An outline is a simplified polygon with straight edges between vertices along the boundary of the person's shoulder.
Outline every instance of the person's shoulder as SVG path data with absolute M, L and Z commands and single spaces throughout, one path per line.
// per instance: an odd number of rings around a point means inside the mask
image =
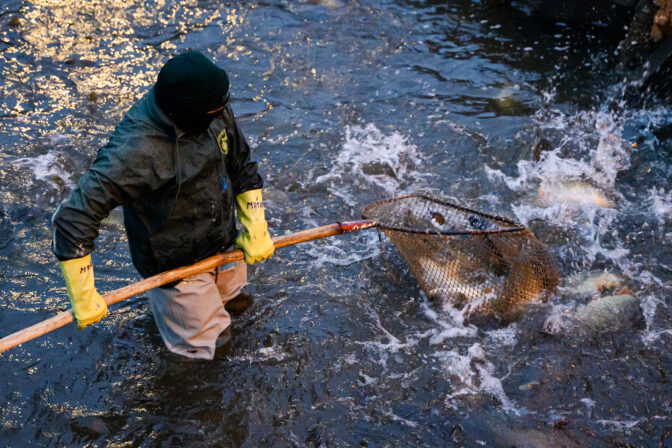
M 107 144 L 100 151 L 113 151 L 120 154 L 151 153 L 163 153 L 165 149 L 173 148 L 174 138 L 161 130 L 147 123 L 127 120 L 125 118 L 116 128 Z
M 118 151 L 127 153 L 142 152 L 153 152 L 158 149 L 161 153 L 167 147 L 172 147 L 175 140 L 173 129 L 165 124 L 158 121 L 154 117 L 148 100 L 148 96 L 146 95 L 137 102 L 130 109 L 116 127 L 111 136 L 109 141 L 102 149 Z
M 171 166 L 173 158 L 173 147 L 174 141 L 167 135 L 155 132 L 153 129 L 133 124 L 129 126 L 117 127 L 107 144 L 100 148 L 94 161 L 92 168 L 113 178 L 123 172 L 127 174 L 142 171 L 149 167 L 154 167 L 153 171 L 162 170 L 166 167 Z

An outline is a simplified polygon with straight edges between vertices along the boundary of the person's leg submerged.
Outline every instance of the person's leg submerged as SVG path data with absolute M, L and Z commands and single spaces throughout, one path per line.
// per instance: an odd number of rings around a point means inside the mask
M 217 340 L 221 333 L 230 326 L 231 320 L 229 314 L 225 309 L 213 274 L 209 273 L 202 273 L 185 279 L 173 287 L 152 289 L 148 293 L 155 321 L 163 339 L 167 347 L 173 352 L 190 358 L 213 359 Z

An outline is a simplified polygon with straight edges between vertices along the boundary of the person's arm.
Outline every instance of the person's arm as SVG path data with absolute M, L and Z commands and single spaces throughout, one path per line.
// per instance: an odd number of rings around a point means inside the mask
M 93 268 L 90 254 L 95 249 L 94 240 L 98 236 L 100 224 L 112 209 L 140 195 L 144 189 L 156 187 L 161 181 L 151 154 L 143 154 L 142 148 L 151 148 L 154 142 L 144 138 L 128 138 L 118 145 L 114 135 L 109 143 L 101 149 L 91 167 L 84 174 L 76 187 L 60 205 L 52 217 L 53 233 L 52 250 L 60 262 L 60 267 L 66 283 L 67 293 L 79 328 L 81 329 L 102 319 L 107 313 L 107 306 L 95 287 Z
M 229 134 L 230 138 L 227 159 L 227 168 L 232 182 L 236 203 L 238 218 L 245 230 L 239 234 L 235 240 L 234 245 L 244 251 L 246 263 L 251 264 L 271 257 L 274 251 L 273 243 L 268 229 L 264 211 L 262 193 L 263 181 L 257 170 L 257 163 L 250 160 L 250 148 L 242 132 L 237 125 L 235 118 L 229 106 L 226 109 Z
M 52 250 L 59 260 L 62 274 L 65 280 L 67 292 L 79 330 L 99 321 L 107 315 L 107 306 L 95 287 L 91 253 L 94 249 L 94 240 L 98 236 L 100 223 L 114 207 L 122 203 L 122 191 L 92 167 L 82 177 L 78 185 L 58 208 L 52 218 L 53 232 Z

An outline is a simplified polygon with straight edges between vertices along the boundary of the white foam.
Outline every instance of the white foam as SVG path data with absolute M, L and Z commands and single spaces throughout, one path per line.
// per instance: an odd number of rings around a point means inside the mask
M 282 351 L 280 347 L 274 345 L 274 346 L 259 348 L 258 352 L 262 359 L 266 360 L 268 359 L 272 359 L 280 361 L 286 358 L 287 354 Z
M 396 131 L 386 135 L 373 124 L 369 123 L 365 126 L 345 126 L 345 140 L 340 151 L 332 159 L 332 168 L 328 173 L 315 178 L 315 184 L 327 184 L 329 192 L 343 199 L 347 204 L 354 206 L 358 204 L 352 185 L 356 186 L 358 190 L 365 188 L 382 188 L 385 194 L 390 196 L 397 195 L 405 190 L 406 185 L 410 185 L 422 175 L 415 169 L 421 162 L 416 146 L 409 143 L 406 137 Z
M 460 405 L 453 400 L 456 398 L 483 393 L 489 394 L 497 399 L 506 411 L 519 411 L 504 392 L 501 380 L 494 375 L 495 369 L 494 365 L 486 359 L 485 350 L 478 342 L 470 346 L 466 355 L 461 355 L 453 350 L 442 352 L 438 352 L 434 355 L 442 360 L 448 374 L 460 380 L 453 392 L 446 397 L 446 404 L 456 409 Z
M 446 373 L 450 376 L 455 376 L 460 379 L 453 392 L 446 397 L 446 404 L 457 409 L 460 405 L 458 401 L 462 397 L 486 393 L 498 399 L 506 411 L 521 412 L 508 397 L 504 391 L 502 384 L 502 380 L 494 375 L 495 367 L 486 357 L 486 350 L 480 343 L 476 342 L 469 347 L 466 355 L 460 355 L 456 350 L 442 350 L 441 346 L 448 340 L 460 337 L 467 337 L 474 338 L 478 336 L 478 329 L 472 325 L 464 326 L 464 312 L 444 303 L 443 309 L 444 313 L 438 313 L 425 300 L 421 305 L 424 315 L 434 323 L 435 327 L 420 335 L 421 338 L 429 338 L 429 343 L 437 348 L 433 355 L 442 361 Z M 507 346 L 515 344 L 517 326 L 515 323 L 507 327 L 486 332 L 490 341 L 494 342 L 495 347 Z
M 273 345 L 274 346 L 260 348 L 256 353 L 250 353 L 242 356 L 230 357 L 231 362 L 259 363 L 262 363 L 266 361 L 282 361 L 289 355 L 281 349 L 281 347 Z
M 649 331 L 644 334 L 642 339 L 645 343 L 649 344 L 655 341 L 659 338 L 664 335 L 667 335 L 672 336 L 672 329 L 664 329 L 666 330 Z
M 70 175 L 65 168 L 67 164 L 67 159 L 65 155 L 59 152 L 54 151 L 50 151 L 44 154 L 34 157 L 30 157 L 15 159 L 12 163 L 18 166 L 28 168 L 32 171 L 36 180 L 41 180 L 47 182 L 56 187 L 60 184 L 55 180 L 60 179 L 62 184 L 69 186 L 73 185 Z
M 359 374 L 358 374 L 360 378 L 359 383 L 360 386 L 366 386 L 378 383 L 378 379 L 372 377 L 367 375 L 360 371 L 359 370 Z
M 666 288 L 667 287 L 663 281 L 648 270 L 644 269 L 639 274 L 639 280 L 643 285 L 650 286 L 654 286 L 662 288 Z
M 621 138 L 622 126 L 614 116 L 608 113 L 580 112 L 574 116 L 569 116 L 555 110 L 550 116 L 546 113 L 536 113 L 535 119 L 539 127 L 565 131 L 565 138 L 553 149 L 542 153 L 539 161 L 521 160 L 517 163 L 518 175 L 510 177 L 492 168 L 485 170 L 491 180 L 502 179 L 511 190 L 520 191 L 536 188 L 542 182 L 549 186 L 560 185 L 568 181 L 579 179 L 587 180 L 604 189 L 614 189 L 616 173 L 629 167 L 628 143 Z M 597 138 L 597 144 L 591 143 Z M 590 139 L 591 133 L 594 139 Z
M 614 115 L 609 113 L 599 112 L 595 119 L 595 129 L 599 136 L 599 141 L 596 147 L 592 148 L 589 155 L 590 165 L 592 172 L 590 178 L 598 183 L 597 184 L 606 188 L 614 188 L 616 180 L 616 174 L 630 166 L 630 159 L 629 154 L 630 148 L 630 144 L 621 138 L 622 132 L 622 118 L 618 118 Z
M 651 211 L 656 217 L 660 225 L 664 225 L 666 220 L 669 220 L 672 213 L 672 190 L 666 192 L 663 188 L 656 188 L 654 187 L 648 191 L 649 195 L 647 202 Z
M 328 264 L 339 266 L 347 266 L 368 259 L 380 256 L 380 246 L 376 230 L 368 230 L 349 235 L 347 239 L 341 238 L 331 238 L 327 240 L 311 242 L 306 250 L 307 254 L 316 259 L 315 263 L 318 267 Z
M 412 421 L 399 416 L 390 410 L 382 410 L 382 414 L 394 421 L 410 427 L 417 427 L 418 423 Z
M 478 332 L 476 327 L 472 326 L 464 326 L 464 314 L 460 311 L 445 303 L 442 310 L 446 312 L 445 314 L 439 314 L 430 307 L 429 303 L 426 300 L 421 303 L 421 308 L 425 315 L 435 324 L 435 327 L 421 335 L 424 337 L 429 337 L 430 344 L 435 345 L 441 344 L 447 340 L 459 337 L 472 337 L 476 336 Z
M 379 336 L 371 341 L 358 342 L 378 357 L 377 361 L 387 371 L 387 364 L 391 357 L 398 362 L 403 362 L 396 354 L 401 351 L 408 352 L 422 340 L 427 340 L 435 349 L 432 356 L 440 360 L 445 374 L 459 379 L 451 393 L 445 397 L 447 405 L 458 408 L 465 397 L 481 394 L 491 395 L 499 401 L 505 411 L 517 413 L 524 412 L 524 409 L 517 408 L 504 391 L 501 378 L 496 377 L 494 364 L 487 359 L 486 347 L 477 342 L 472 343 L 464 356 L 454 349 L 454 344 L 448 344 L 452 349 L 444 350 L 445 342 L 455 338 L 477 338 L 479 329 L 471 325 L 465 326 L 462 320 L 463 316 L 460 311 L 450 308 L 440 312 L 425 299 L 421 304 L 421 309 L 426 317 L 433 323 L 432 328 L 421 333 L 401 336 L 394 335 L 384 327 L 377 312 L 370 307 L 364 308 Z M 508 327 L 487 332 L 488 339 L 496 347 L 515 345 L 517 324 L 513 324 Z M 362 385 L 370 384 L 366 377 L 362 377 Z
M 383 368 L 387 369 L 387 363 L 391 355 L 395 354 L 402 350 L 407 350 L 416 345 L 418 340 L 410 336 L 403 342 L 384 327 L 377 312 L 369 306 L 365 306 L 364 311 L 372 322 L 380 337 L 375 340 L 365 341 L 356 343 L 363 346 L 378 355 L 378 362 Z
M 340 358 L 333 363 L 332 367 L 335 371 L 339 371 L 350 366 L 354 365 L 359 363 L 359 359 L 357 357 L 353 352 L 347 355 Z
M 654 328 L 654 319 L 659 305 L 667 308 L 667 305 L 659 298 L 650 294 L 645 296 L 640 296 L 640 304 L 646 325 L 646 329 L 641 336 L 644 343 L 649 344 L 655 341 L 663 335 L 668 334 L 672 334 L 672 330 L 668 329 L 663 330 Z
M 535 116 L 535 126 L 546 135 L 555 136 L 552 148 L 540 154 L 540 161 L 521 160 L 517 164 L 517 173 L 511 175 L 496 168 L 486 167 L 485 173 L 493 183 L 505 186 L 518 198 L 512 209 L 518 219 L 526 225 L 536 219 L 576 235 L 569 246 L 556 248 L 572 258 L 572 263 L 588 267 L 600 257 L 610 261 L 616 268 L 615 272 L 620 272 L 635 281 L 639 289 L 660 292 L 640 293 L 640 299 L 647 327 L 641 336 L 647 344 L 664 335 L 672 334 L 672 330 L 655 328 L 654 317 L 659 306 L 667 306 L 661 293 L 670 288 L 660 278 L 644 268 L 646 264 L 631 256 L 630 242 L 618 233 L 617 226 L 625 213 L 632 209 L 639 211 L 642 205 L 655 217 L 663 230 L 669 222 L 672 211 L 672 191 L 665 187 L 649 188 L 642 204 L 631 204 L 619 191 L 618 173 L 631 167 L 630 157 L 638 148 L 623 137 L 625 127 L 640 126 L 654 129 L 670 122 L 670 111 L 614 111 L 567 113 L 557 110 L 542 109 Z M 565 333 L 572 325 L 573 306 L 553 305 L 543 325 L 544 331 L 553 334 Z M 547 200 L 540 200 L 540 189 L 548 195 Z M 575 190 L 566 190 L 569 185 Z M 669 233 L 663 236 L 670 240 Z
M 591 408 L 595 406 L 596 405 L 596 401 L 589 398 L 584 398 L 579 400 L 581 402 L 587 406 L 589 408 Z
M 547 316 L 541 328 L 546 333 L 556 335 L 566 332 L 571 326 L 570 316 L 571 311 L 567 306 L 553 304 L 551 310 Z
M 621 431 L 626 433 L 640 423 L 640 420 L 612 420 L 602 419 L 597 421 L 597 423 L 610 428 Z
M 490 330 L 485 332 L 488 338 L 494 345 L 502 347 L 505 346 L 513 346 L 516 344 L 517 340 L 516 336 L 517 332 L 517 325 L 515 322 L 506 327 Z

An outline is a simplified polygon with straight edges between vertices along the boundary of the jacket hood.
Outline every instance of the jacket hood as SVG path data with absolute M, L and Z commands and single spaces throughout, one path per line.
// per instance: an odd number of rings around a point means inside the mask
M 178 135 L 182 133 L 176 125 L 167 114 L 162 111 L 156 100 L 155 91 L 155 87 L 152 87 L 143 99 L 145 104 L 147 117 L 166 133 L 170 135 Z

